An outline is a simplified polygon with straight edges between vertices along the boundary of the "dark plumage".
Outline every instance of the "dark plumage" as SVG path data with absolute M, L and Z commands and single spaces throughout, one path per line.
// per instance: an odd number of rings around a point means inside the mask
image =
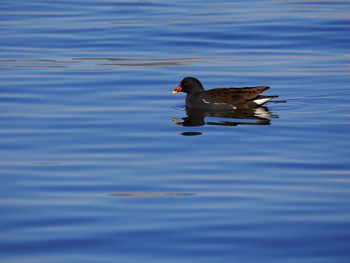
M 198 79 L 191 77 L 187 77 L 182 80 L 178 86 L 173 92 L 173 95 L 181 91 L 186 93 L 186 107 L 188 108 L 212 110 L 230 110 L 259 107 L 273 98 L 277 97 L 279 96 L 264 96 L 258 95 L 269 88 L 268 86 L 262 86 L 238 88 L 218 88 L 205 91 L 202 85 Z

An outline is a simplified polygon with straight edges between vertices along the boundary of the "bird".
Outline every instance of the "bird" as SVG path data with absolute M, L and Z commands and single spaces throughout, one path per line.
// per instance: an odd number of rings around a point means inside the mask
M 226 88 L 217 88 L 208 90 L 204 90 L 204 87 L 198 79 L 193 77 L 185 77 L 173 91 L 172 94 L 177 94 L 178 92 L 182 92 L 186 93 L 186 108 L 189 109 L 218 110 L 235 110 L 242 109 L 257 108 L 274 98 L 279 96 L 263 96 L 259 94 L 268 89 L 269 89 L 269 86 L 258 86 L 250 87 L 232 88 L 234 87 Z

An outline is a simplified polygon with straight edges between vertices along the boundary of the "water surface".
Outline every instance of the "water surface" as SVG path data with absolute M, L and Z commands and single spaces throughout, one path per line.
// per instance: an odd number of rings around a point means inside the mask
M 4 262 L 303 262 L 350 262 L 350 206 L 349 121 L 350 7 L 348 1 L 234 1 L 205 2 L 187 1 L 59 1 L 4 1 L 0 5 L 0 75 L 0 174 L 1 178 L 0 221 L 0 259 Z M 185 76 L 198 77 L 206 88 L 237 86 L 268 85 L 272 88 L 265 94 L 279 95 L 279 99 L 266 105 L 270 116 L 260 116 L 265 120 L 227 116 L 205 116 L 190 123 L 184 107 L 185 94 L 171 95 L 172 91 Z

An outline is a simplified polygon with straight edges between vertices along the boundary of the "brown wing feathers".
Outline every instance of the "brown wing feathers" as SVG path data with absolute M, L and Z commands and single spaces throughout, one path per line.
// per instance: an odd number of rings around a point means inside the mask
M 259 94 L 268 89 L 270 87 L 266 86 L 259 86 L 255 87 L 235 88 L 219 88 L 206 91 L 203 97 L 204 100 L 211 103 L 230 103 L 228 104 L 237 103 L 244 103 L 247 101 L 254 99 L 259 96 Z

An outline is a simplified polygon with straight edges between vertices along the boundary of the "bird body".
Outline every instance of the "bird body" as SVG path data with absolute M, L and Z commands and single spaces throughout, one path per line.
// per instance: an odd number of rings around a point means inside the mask
M 173 92 L 174 95 L 179 92 L 183 92 L 187 93 L 186 100 L 186 107 L 188 108 L 212 110 L 232 110 L 258 107 L 278 96 L 263 96 L 259 94 L 268 89 L 269 89 L 269 86 L 244 87 L 242 88 L 217 88 L 205 91 L 202 85 L 198 79 L 191 77 L 187 77 L 182 80 L 178 86 Z

